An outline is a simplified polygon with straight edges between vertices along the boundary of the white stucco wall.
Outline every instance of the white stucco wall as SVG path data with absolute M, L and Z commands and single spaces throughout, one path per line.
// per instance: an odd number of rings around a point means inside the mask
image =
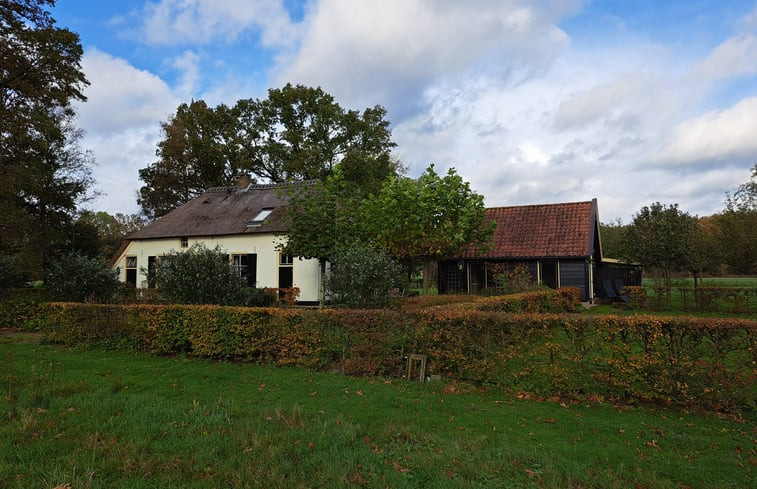
M 276 248 L 282 237 L 266 234 L 255 235 L 188 238 L 188 248 L 197 242 L 211 249 L 218 246 L 227 254 L 257 254 L 256 278 L 258 287 L 278 288 L 279 253 Z M 147 287 L 147 278 L 142 269 L 147 269 L 149 256 L 158 256 L 165 255 L 172 251 L 182 251 L 181 243 L 179 238 L 136 240 L 131 242 L 112 267 L 120 272 L 119 279 L 126 282 L 126 257 L 137 257 L 137 287 Z M 317 260 L 304 260 L 295 258 L 293 265 L 293 286 L 300 288 L 299 301 L 318 301 L 320 286 L 320 268 Z

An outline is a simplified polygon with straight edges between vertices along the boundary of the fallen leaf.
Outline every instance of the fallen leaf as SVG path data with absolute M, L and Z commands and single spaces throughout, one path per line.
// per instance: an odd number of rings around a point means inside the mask
M 363 396 L 363 391 L 361 390 L 357 390 L 356 393 L 356 395 L 361 396 Z
M 398 462 L 397 461 L 393 461 L 392 463 L 393 469 L 401 473 L 405 473 L 409 471 L 409 468 L 406 467 L 402 465 Z

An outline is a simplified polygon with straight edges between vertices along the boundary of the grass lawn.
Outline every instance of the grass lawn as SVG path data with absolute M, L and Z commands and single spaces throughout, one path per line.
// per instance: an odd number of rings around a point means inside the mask
M 755 488 L 756 438 L 755 419 L 735 420 L 648 406 L 624 407 L 601 404 L 565 404 L 521 399 L 497 389 L 476 389 L 453 383 L 422 384 L 376 378 L 355 378 L 303 370 L 96 351 L 89 352 L 36 343 L 30 336 L 0 337 L 0 413 L 0 487 L 52 488 L 70 483 L 70 488 L 217 487 L 328 487 L 677 488 Z
M 749 288 L 757 288 L 757 277 L 707 277 L 700 280 L 700 285 L 704 287 L 726 287 Z M 670 281 L 673 287 L 694 287 L 694 282 L 693 278 L 674 278 Z M 647 286 L 664 285 L 664 279 L 660 278 L 643 278 L 643 285 Z

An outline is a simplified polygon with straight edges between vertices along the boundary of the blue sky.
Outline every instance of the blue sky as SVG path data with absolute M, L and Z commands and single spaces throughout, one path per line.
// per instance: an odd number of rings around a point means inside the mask
M 692 214 L 706 215 L 722 210 L 725 194 L 749 179 L 749 170 L 757 160 L 757 0 L 620 1 L 542 0 L 381 0 L 181 0 L 121 1 L 59 0 L 52 13 L 60 24 L 79 33 L 85 50 L 83 68 L 92 85 L 86 91 L 89 101 L 78 107 L 85 146 L 93 151 L 97 163 L 95 175 L 102 196 L 88 205 L 97 211 L 137 212 L 138 170 L 153 162 L 161 125 L 182 102 L 201 98 L 214 105 L 251 97 L 264 98 L 268 89 L 290 82 L 323 87 L 345 108 L 360 109 L 378 104 L 387 108 L 399 157 L 414 177 L 432 162 L 442 169 L 453 167 L 493 206 L 599 199 L 600 219 L 630 221 L 635 211 L 654 202 L 675 203 Z

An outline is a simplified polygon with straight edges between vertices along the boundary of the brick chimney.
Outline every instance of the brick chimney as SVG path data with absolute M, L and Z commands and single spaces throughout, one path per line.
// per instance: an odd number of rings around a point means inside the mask
M 250 174 L 241 174 L 234 177 L 234 184 L 237 189 L 242 190 L 246 189 L 250 184 L 252 180 Z

